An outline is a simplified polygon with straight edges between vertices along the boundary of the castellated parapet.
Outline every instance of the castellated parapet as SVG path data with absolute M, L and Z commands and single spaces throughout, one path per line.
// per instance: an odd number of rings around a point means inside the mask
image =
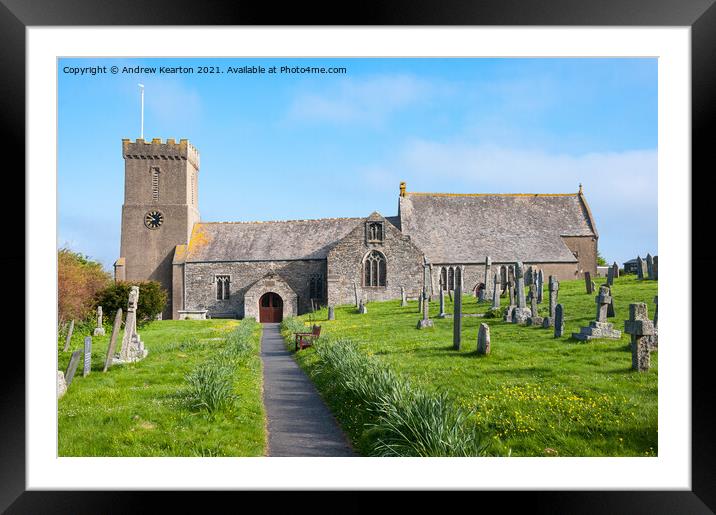
M 173 138 L 168 138 L 164 144 L 160 138 L 155 138 L 150 141 L 142 139 L 137 139 L 134 142 L 129 139 L 122 139 L 122 150 L 124 159 L 161 160 L 182 160 L 189 161 L 195 168 L 199 169 L 200 165 L 200 159 L 198 150 L 186 139 L 180 139 L 178 144 Z

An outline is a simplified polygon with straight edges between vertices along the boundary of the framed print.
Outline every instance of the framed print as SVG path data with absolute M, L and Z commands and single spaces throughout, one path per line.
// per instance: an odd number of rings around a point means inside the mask
M 693 293 L 711 265 L 710 252 L 691 250 L 701 217 L 690 215 L 708 189 L 706 129 L 714 115 L 716 9 L 711 2 L 615 3 L 605 6 L 552 2 L 457 4 L 445 8 L 420 3 L 341 20 L 287 11 L 269 14 L 245 5 L 151 9 L 4 1 L 1 18 L 5 141 L 25 160 L 27 254 L 4 262 L 25 272 L 25 347 L 7 345 L 7 359 L 20 364 L 5 374 L 2 506 L 12 513 L 102 511 L 108 499 L 129 511 L 139 506 L 132 490 L 246 491 L 251 490 L 457 490 L 517 498 L 550 512 L 712 512 L 716 504 L 707 350 Z M 378 419 L 356 414 L 386 393 L 355 382 L 384 366 L 412 414 L 428 403 L 454 426 L 443 438 L 429 438 L 437 428 L 422 426 L 409 438 L 390 439 L 390 407 Z M 58 268 L 63 258 L 104 271 L 86 324 L 69 304 L 58 304 Z M 317 402 L 280 404 L 288 384 Z M 491 440 L 473 448 L 461 437 L 469 424 Z M 52 389 L 51 368 L 63 372 L 64 400 Z M 660 356 L 653 309 L 660 304 L 662 337 Z M 540 353 L 525 348 L 526 335 L 538 335 Z M 364 371 L 341 383 L 350 362 Z M 40 343 L 56 337 L 57 354 Z M 660 253 L 663 292 L 656 290 Z M 402 350 L 409 321 L 412 346 Z

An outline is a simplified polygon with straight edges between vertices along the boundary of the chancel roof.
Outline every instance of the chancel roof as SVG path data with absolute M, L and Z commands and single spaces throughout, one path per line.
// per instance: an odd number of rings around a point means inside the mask
M 399 198 L 401 230 L 424 252 L 431 263 L 472 263 L 483 262 L 488 255 L 493 262 L 577 262 L 576 258 L 562 240 L 560 236 L 596 236 L 588 206 L 581 193 L 571 194 L 439 194 L 406 192 Z

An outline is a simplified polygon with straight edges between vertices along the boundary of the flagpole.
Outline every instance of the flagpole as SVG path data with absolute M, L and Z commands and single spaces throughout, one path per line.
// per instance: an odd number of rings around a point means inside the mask
M 141 94 L 141 116 L 140 135 L 140 139 L 144 139 L 143 131 L 144 113 L 144 85 L 142 84 L 137 84 L 140 88 Z

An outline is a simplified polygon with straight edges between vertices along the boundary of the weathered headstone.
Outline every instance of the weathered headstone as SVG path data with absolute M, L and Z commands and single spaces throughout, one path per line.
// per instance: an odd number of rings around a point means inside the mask
M 423 297 L 422 293 L 421 293 L 418 298 L 418 313 L 422 313 L 423 307 Z
M 67 369 L 65 373 L 65 381 L 68 389 L 70 386 L 75 374 L 82 356 L 83 350 L 78 350 L 73 352 L 71 356 L 69 364 Z
M 455 295 L 453 315 L 453 346 L 454 350 L 460 350 L 461 343 L 462 315 L 462 281 L 458 279 L 458 275 L 462 276 L 459 267 L 455 272 Z
M 606 283 L 608 286 L 612 286 L 614 281 L 614 267 L 609 266 L 611 267 L 608 267 L 607 278 Z
M 114 356 L 116 344 L 120 329 L 122 320 L 122 310 L 120 307 L 117 311 L 114 322 L 107 353 L 105 364 L 102 372 L 106 372 L 108 368 L 112 365 L 112 360 Z
M 564 310 L 562 304 L 557 304 L 555 309 L 554 328 L 554 338 L 558 338 L 562 336 L 564 331 Z
M 405 289 L 402 285 L 401 287 L 401 307 L 404 307 L 408 305 Z
M 335 310 L 334 306 L 328 306 L 328 320 L 330 321 L 335 320 Z
M 67 389 L 67 385 L 65 381 L 64 373 L 58 369 L 57 374 L 57 400 L 64 395 Z
M 653 257 L 649 254 L 647 254 L 646 261 L 648 279 L 650 280 L 654 280 L 655 279 L 654 270 L 654 266 Z
M 582 327 L 579 333 L 572 333 L 572 337 L 581 341 L 586 341 L 597 338 L 604 338 L 617 339 L 621 337 L 621 331 L 613 329 L 613 324 L 606 321 L 607 317 L 608 306 L 611 301 L 611 296 L 609 287 L 605 285 L 600 287 L 599 294 L 594 298 L 597 305 L 596 320 L 591 322 L 588 327 Z
M 489 325 L 485 323 L 481 323 L 479 327 L 478 333 L 477 344 L 477 353 L 481 355 L 490 355 L 490 330 Z
M 544 274 L 542 269 L 539 269 L 535 286 L 536 286 L 537 298 L 537 303 L 540 304 L 543 302 L 543 290 Z
M 104 336 L 105 334 L 105 330 L 103 326 L 102 306 L 98 306 L 97 309 L 97 325 L 93 332 L 94 337 L 95 336 Z
M 587 294 L 590 294 L 594 292 L 594 284 L 591 278 L 591 275 L 589 271 L 585 271 L 584 274 L 585 283 L 586 291 Z
M 512 323 L 524 324 L 531 314 L 530 310 L 526 308 L 526 299 L 524 279 L 524 271 L 522 262 L 517 262 L 515 265 L 515 277 L 516 285 L 515 290 L 517 306 L 513 311 L 512 316 Z
M 144 344 L 141 340 L 140 336 L 137 332 L 137 326 L 136 313 L 139 294 L 139 286 L 132 286 L 129 295 L 127 313 L 125 323 L 125 329 L 119 361 L 126 363 L 138 361 L 146 357 L 149 352 L 144 348 Z
M 654 319 L 653 323 L 655 328 L 658 328 L 658 296 L 655 296 L 654 298 L 655 310 Z
M 624 322 L 624 332 L 631 335 L 632 369 L 639 371 L 647 371 L 650 366 L 650 352 L 648 338 L 655 333 L 652 321 L 648 319 L 647 307 L 645 303 L 632 303 L 629 308 L 630 314 L 630 318 Z
M 515 303 L 515 290 L 514 279 L 510 279 L 507 284 L 509 300 L 509 305 L 514 307 Z
M 638 279 L 642 280 L 645 279 L 648 274 L 645 260 L 643 260 L 639 255 L 637 258 L 637 275 Z
M 492 304 L 492 309 L 498 309 L 500 306 L 500 293 L 501 289 L 500 278 L 500 273 L 495 273 L 493 278 L 493 282 L 492 297 L 493 295 Z
M 537 305 L 537 296 L 534 291 L 535 286 L 533 284 L 530 288 L 531 295 L 530 296 L 530 316 L 527 318 L 526 323 L 529 326 L 542 326 L 543 322 L 543 318 L 539 316 Z
M 439 304 L 440 312 L 438 316 L 438 318 L 444 318 L 446 317 L 445 308 L 445 293 L 443 289 L 441 287 L 439 297 Z
M 427 261 L 424 266 L 424 275 L 422 295 L 422 318 L 418 321 L 417 328 L 420 329 L 433 326 L 433 321 L 429 317 L 429 298 L 428 294 L 431 281 L 431 275 Z
M 543 320 L 543 327 L 547 328 L 552 326 L 554 324 L 555 316 L 555 310 L 558 302 L 559 282 L 555 276 L 549 276 L 548 288 L 549 294 L 549 316 Z
M 358 311 L 359 309 L 359 314 L 366 314 L 368 313 L 366 304 L 364 303 L 363 299 L 360 299 L 359 304 Z
M 63 350 L 64 352 L 68 351 L 73 331 L 74 327 L 74 318 L 72 321 L 71 319 L 65 343 Z
M 612 318 L 616 316 L 615 313 L 614 302 L 614 298 L 611 294 L 610 297 L 610 301 L 607 307 L 607 316 L 608 318 Z
M 353 281 L 354 293 L 355 304 L 356 308 L 359 308 L 359 300 L 357 286 L 356 281 Z
M 619 267 L 616 261 L 615 261 L 612 266 L 611 268 L 613 269 L 613 277 L 615 278 L 619 278 L 620 276 L 619 271 Z
M 92 339 L 91 335 L 84 338 L 84 360 L 83 373 L 83 377 L 86 377 L 90 373 L 91 369 L 91 361 Z
M 653 261 L 654 279 L 657 280 L 658 280 L 658 256 L 654 256 Z
M 493 284 L 491 282 L 492 275 L 491 270 L 491 259 L 489 255 L 487 255 L 485 261 L 484 282 L 485 286 L 483 291 L 482 300 L 485 301 L 491 297 L 492 293 L 492 288 Z

